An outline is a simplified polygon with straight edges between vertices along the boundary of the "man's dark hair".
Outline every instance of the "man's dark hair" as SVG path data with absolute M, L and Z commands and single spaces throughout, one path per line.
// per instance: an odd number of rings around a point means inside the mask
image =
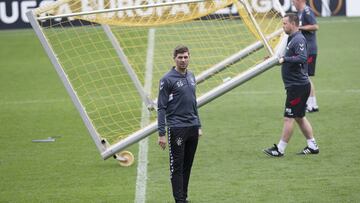
M 176 58 L 178 54 L 181 54 L 187 52 L 190 54 L 188 47 L 187 47 L 183 45 L 178 45 L 174 50 L 173 54 L 173 58 Z
M 299 16 L 298 18 L 297 14 L 293 13 L 286 13 L 284 17 L 288 17 L 289 19 L 289 21 L 290 23 L 295 22 L 295 25 L 298 26 L 299 26 Z

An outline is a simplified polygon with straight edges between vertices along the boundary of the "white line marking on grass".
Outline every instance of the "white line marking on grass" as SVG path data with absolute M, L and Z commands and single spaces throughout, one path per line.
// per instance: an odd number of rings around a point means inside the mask
M 144 203 L 146 198 L 146 189 L 147 175 L 148 155 L 148 137 L 145 138 L 139 142 L 139 152 L 137 172 L 136 187 L 135 199 L 135 203 Z
M 148 158 L 148 137 L 147 137 L 140 141 L 139 146 L 139 155 L 137 173 L 136 187 L 135 198 L 135 203 L 145 203 L 146 197 L 147 172 Z M 155 29 L 150 29 L 148 37 L 148 46 L 146 62 L 146 68 L 144 90 L 145 92 L 150 94 L 151 90 L 152 79 L 153 63 L 154 46 L 155 38 Z M 142 110 L 142 115 L 141 126 L 144 127 L 149 124 L 150 118 L 150 112 L 144 104 Z

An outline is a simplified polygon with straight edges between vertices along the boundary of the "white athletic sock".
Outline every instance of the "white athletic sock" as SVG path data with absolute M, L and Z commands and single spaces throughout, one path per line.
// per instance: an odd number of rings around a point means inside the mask
M 310 96 L 306 102 L 307 108 L 310 109 L 312 108 L 311 101 L 312 100 Z
M 307 107 L 308 109 L 312 109 L 313 103 L 312 105 L 313 101 L 312 103 L 313 100 L 311 96 L 309 96 L 307 102 Z
M 311 97 L 314 98 L 312 100 L 312 104 L 313 108 L 318 108 L 317 101 L 316 102 L 316 97 L 315 96 Z
M 277 146 L 280 153 L 281 152 L 283 154 L 284 154 L 286 147 L 288 143 L 287 143 L 280 139 L 280 140 Z
M 308 147 L 315 150 L 318 149 L 318 148 L 315 138 L 311 138 L 313 139 L 307 139 L 307 143 Z

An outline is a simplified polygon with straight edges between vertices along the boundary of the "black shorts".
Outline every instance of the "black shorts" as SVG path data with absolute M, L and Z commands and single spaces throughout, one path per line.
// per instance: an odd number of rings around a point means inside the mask
M 306 107 L 306 103 L 310 93 L 310 89 L 311 87 L 310 82 L 309 84 L 298 86 L 293 86 L 286 89 L 286 92 L 287 96 L 285 106 L 284 117 L 295 118 L 301 118 L 305 116 Z
M 308 69 L 308 75 L 311 76 L 315 76 L 315 72 L 316 62 L 317 54 L 310 54 L 307 59 Z

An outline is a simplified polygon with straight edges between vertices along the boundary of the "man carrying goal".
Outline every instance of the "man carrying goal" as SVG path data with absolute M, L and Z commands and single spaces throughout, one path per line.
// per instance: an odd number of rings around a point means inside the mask
M 173 57 L 176 65 L 166 74 L 160 79 L 158 101 L 158 126 L 159 134 L 158 143 L 163 150 L 166 148 L 166 143 L 169 142 L 170 170 L 170 179 L 171 179 L 173 195 L 176 203 L 187 203 L 188 186 L 192 164 L 197 147 L 199 137 L 202 133 L 200 128 L 201 126 L 197 108 L 196 93 L 196 85 L 195 76 L 187 68 L 189 63 L 190 55 L 189 49 L 185 46 L 180 45 L 176 47 L 173 53 Z M 167 126 L 168 140 L 166 140 L 166 133 L 165 126 Z
M 285 105 L 284 120 L 282 135 L 278 144 L 273 147 L 263 150 L 264 153 L 273 157 L 280 157 L 284 155 L 286 147 L 293 133 L 294 121 L 298 124 L 307 141 L 307 145 L 299 154 L 303 155 L 312 154 L 319 154 L 319 149 L 314 138 L 312 126 L 305 116 L 306 106 L 306 102 L 310 93 L 310 81 L 306 71 L 307 65 L 307 45 L 306 40 L 302 33 L 299 30 L 299 19 L 297 15 L 293 13 L 289 13 L 284 16 L 283 21 L 283 28 L 285 33 L 289 35 L 285 55 L 279 59 L 279 63 L 282 64 L 282 76 L 286 91 L 287 96 Z

